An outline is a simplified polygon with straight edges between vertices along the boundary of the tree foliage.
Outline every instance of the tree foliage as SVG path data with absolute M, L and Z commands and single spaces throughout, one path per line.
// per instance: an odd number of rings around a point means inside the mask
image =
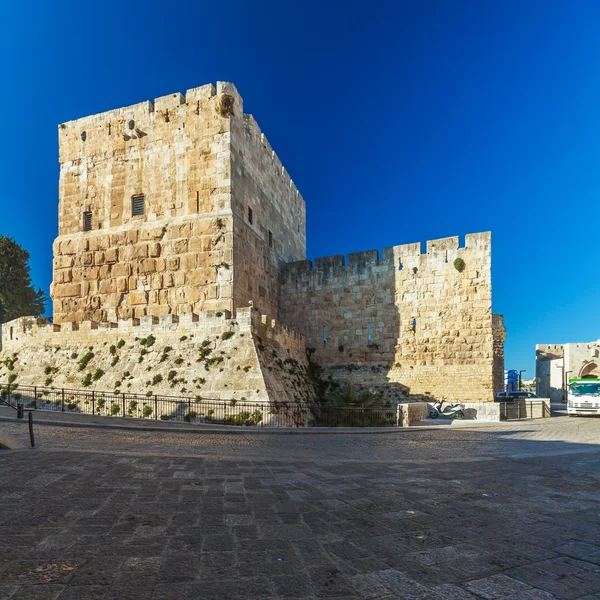
M 10 237 L 0 235 L 0 323 L 24 316 L 38 316 L 44 313 L 47 297 L 41 289 L 35 289 L 31 282 L 29 260 L 30 254 Z

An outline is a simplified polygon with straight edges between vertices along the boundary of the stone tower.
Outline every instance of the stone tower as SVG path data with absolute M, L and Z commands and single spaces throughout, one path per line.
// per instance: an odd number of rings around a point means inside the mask
M 220 82 L 215 89 L 211 84 L 175 94 L 64 123 L 59 128 L 59 234 L 54 244 L 53 285 L 54 323 L 111 322 L 132 318 L 219 310 L 233 312 L 252 303 L 258 310 L 278 318 L 281 263 L 306 259 L 305 203 L 252 116 L 244 114 L 242 99 L 232 84 Z

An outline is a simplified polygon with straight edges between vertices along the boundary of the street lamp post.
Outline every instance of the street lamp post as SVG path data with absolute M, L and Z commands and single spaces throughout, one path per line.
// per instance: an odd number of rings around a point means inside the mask
M 522 379 L 521 374 L 524 372 L 526 372 L 526 370 L 520 370 L 519 373 L 519 377 L 518 381 L 519 391 L 521 391 Z
M 562 403 L 566 404 L 567 400 L 567 390 L 568 374 L 573 372 L 571 369 L 570 371 L 566 371 L 564 374 L 563 389 L 563 396 Z

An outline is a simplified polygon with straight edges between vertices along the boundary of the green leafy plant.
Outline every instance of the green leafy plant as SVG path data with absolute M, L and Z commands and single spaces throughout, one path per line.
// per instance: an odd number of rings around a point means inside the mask
M 92 377 L 94 381 L 98 381 L 105 373 L 102 369 L 99 368 L 95 370 Z
M 112 405 L 111 403 L 110 412 L 111 416 L 113 416 L 117 415 L 120 411 L 121 409 L 119 405 L 115 403 L 113 403 Z
M 88 387 L 91 385 L 92 381 L 92 373 L 87 373 L 84 378 L 82 382 L 83 387 Z
M 125 345 L 125 341 L 126 340 L 120 339 L 117 344 L 117 348 L 120 349 Z
M 153 346 L 156 341 L 156 338 L 152 335 L 147 336 L 147 337 L 140 340 L 140 344 L 147 347 Z
M 112 355 L 116 355 L 117 351 L 117 349 L 116 345 L 111 345 L 109 349 L 110 354 Z
M 181 339 L 178 341 L 182 342 L 188 339 L 189 338 L 185 335 L 179 338 Z
M 115 355 L 112 360 L 111 362 L 111 366 L 114 367 L 119 361 L 120 360 L 118 355 Z
M 150 406 L 146 405 L 144 405 L 142 409 L 142 416 L 145 418 L 147 418 L 152 415 L 153 411 L 153 410 Z
M 464 270 L 466 265 L 465 264 L 464 260 L 461 258 L 456 258 L 453 263 L 454 268 L 459 272 L 465 271 Z
M 73 352 L 71 355 L 71 359 L 76 359 L 78 358 L 78 354 L 77 352 Z
M 80 359 L 79 364 L 79 371 L 83 371 L 87 366 L 90 361 L 94 358 L 94 353 L 90 351 L 89 351 Z
M 51 385 L 53 381 L 53 378 L 51 377 L 47 377 L 45 381 L 45 386 L 47 387 Z
M 152 381 L 152 385 L 156 385 L 163 381 L 163 378 L 161 374 L 156 374 L 155 376 L 154 374 Z
M 230 330 L 229 331 L 225 331 L 221 336 L 221 339 L 224 341 L 228 339 L 229 339 L 235 335 L 235 332 Z
M 184 417 L 184 420 L 188 422 L 189 422 L 197 416 L 197 412 L 192 410 L 193 411 L 189 411 Z

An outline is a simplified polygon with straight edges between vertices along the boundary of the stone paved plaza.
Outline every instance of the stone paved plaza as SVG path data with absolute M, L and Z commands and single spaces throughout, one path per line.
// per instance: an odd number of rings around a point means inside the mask
M 505 600 L 600 599 L 600 445 L 600 419 L 558 418 L 466 429 L 413 430 L 374 435 L 230 435 L 84 429 L 37 425 L 37 449 L 26 448 L 26 426 L 0 422 L 0 434 L 21 442 L 22 449 L 0 452 L 0 600 L 169 599 L 339 598 L 462 600 L 501 598 Z

